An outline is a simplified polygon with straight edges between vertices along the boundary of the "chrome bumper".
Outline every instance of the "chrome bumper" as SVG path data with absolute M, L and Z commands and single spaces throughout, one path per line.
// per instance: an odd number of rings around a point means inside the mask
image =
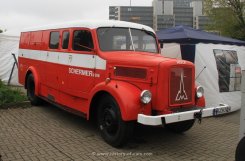
M 216 107 L 204 108 L 200 110 L 194 110 L 176 113 L 167 114 L 163 115 L 151 116 L 142 114 L 138 114 L 137 122 L 146 125 L 150 125 L 154 126 L 161 125 L 178 122 L 194 119 L 199 119 L 199 121 L 204 117 L 215 116 L 231 112 L 231 108 L 229 105 L 225 104 L 220 104 L 220 106 Z

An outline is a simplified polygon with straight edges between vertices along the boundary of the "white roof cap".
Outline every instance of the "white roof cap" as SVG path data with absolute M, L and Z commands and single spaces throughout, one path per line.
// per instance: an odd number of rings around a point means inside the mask
M 85 21 L 79 20 L 81 21 L 74 21 L 57 24 L 44 26 L 32 28 L 28 28 L 23 30 L 22 32 L 33 31 L 41 30 L 56 29 L 66 28 L 79 27 L 87 28 L 91 29 L 95 29 L 101 27 L 123 27 L 139 29 L 143 29 L 155 33 L 153 29 L 152 28 L 145 25 L 129 22 L 113 20 L 83 20 Z

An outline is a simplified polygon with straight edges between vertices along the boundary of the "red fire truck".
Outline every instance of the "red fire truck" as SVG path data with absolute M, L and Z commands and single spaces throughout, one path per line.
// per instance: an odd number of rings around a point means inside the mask
M 149 27 L 142 25 L 133 23 L 118 21 L 78 21 L 76 22 L 67 22 L 63 24 L 47 26 L 25 30 L 21 34 L 19 49 L 19 81 L 27 90 L 27 94 L 30 101 L 33 105 L 38 105 L 44 100 L 89 119 L 96 119 L 103 139 L 111 145 L 117 147 L 123 144 L 127 140 L 131 133 L 135 122 L 147 125 L 158 126 L 163 125 L 172 130 L 178 132 L 183 132 L 191 128 L 196 118 L 200 121 L 202 117 L 212 116 L 231 111 L 228 105 L 222 105 L 218 107 L 205 108 L 204 91 L 201 86 L 195 86 L 195 69 L 193 64 L 188 61 L 164 58 L 160 54 L 160 50 L 157 39 L 153 30 Z

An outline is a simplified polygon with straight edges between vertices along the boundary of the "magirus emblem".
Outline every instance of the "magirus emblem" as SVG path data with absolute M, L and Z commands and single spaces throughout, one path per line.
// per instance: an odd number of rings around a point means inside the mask
M 184 83 L 184 75 L 182 70 L 181 75 L 180 84 L 180 88 L 176 96 L 175 102 L 176 101 L 188 100 L 188 98 L 185 90 Z

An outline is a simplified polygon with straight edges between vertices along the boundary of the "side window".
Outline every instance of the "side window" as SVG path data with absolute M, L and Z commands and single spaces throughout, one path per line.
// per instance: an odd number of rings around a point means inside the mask
M 75 32 L 74 30 L 73 39 L 73 44 L 72 46 L 73 50 L 80 51 L 92 51 L 90 50 L 94 48 L 92 38 L 92 36 L 90 32 L 85 30 L 76 30 Z
M 69 35 L 70 35 L 68 31 L 64 31 L 66 32 L 63 32 L 62 41 L 62 48 L 64 49 L 68 49 L 69 39 Z
M 58 49 L 59 45 L 59 32 L 50 32 L 50 39 L 49 48 L 52 49 Z

